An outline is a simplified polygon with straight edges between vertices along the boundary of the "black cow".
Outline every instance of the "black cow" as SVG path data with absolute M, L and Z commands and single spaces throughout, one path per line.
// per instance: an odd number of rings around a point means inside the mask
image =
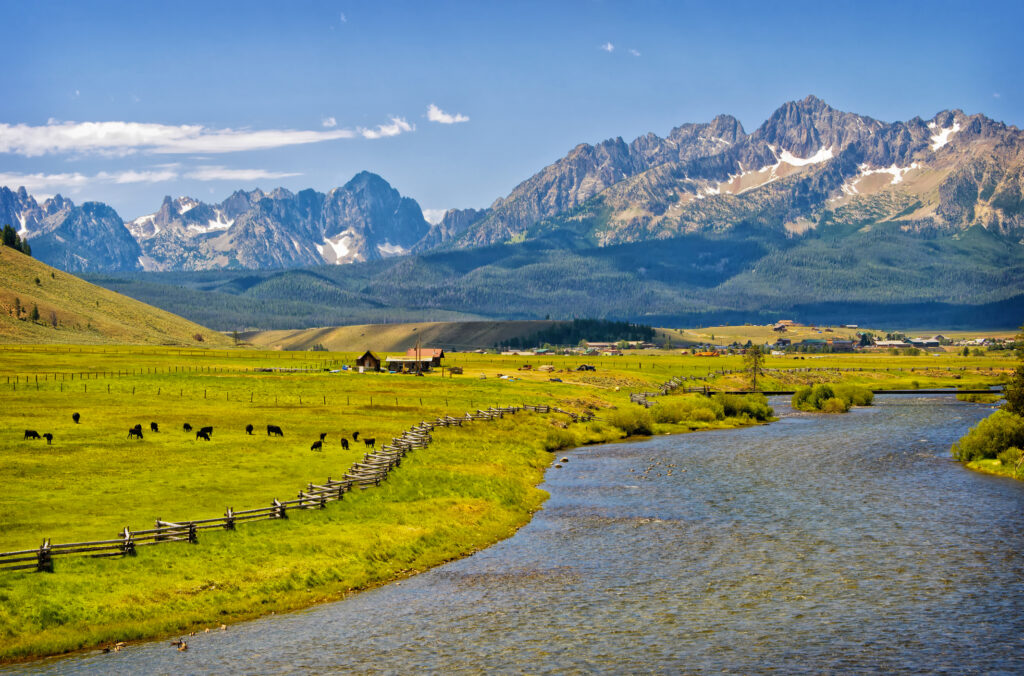
M 150 428 L 152 432 L 159 432 L 158 425 L 155 421 L 150 423 Z
M 283 436 L 283 431 L 279 426 L 267 424 L 267 432 L 268 436 L 274 435 L 279 436 Z
M 310 450 L 313 451 L 321 451 L 322 449 L 322 441 L 319 440 L 312 443 Z
M 349 444 L 347 439 L 343 437 L 341 439 L 341 446 L 344 450 L 348 450 L 349 448 Z
M 375 447 L 375 438 L 364 438 L 364 444 L 368 447 L 372 448 Z
M 205 433 L 207 436 L 212 435 L 213 430 L 213 426 L 208 426 L 200 428 L 199 432 L 201 433 Z
M 254 428 L 252 424 L 247 424 L 245 428 L 246 433 L 250 436 L 253 432 Z
M 128 430 L 128 439 L 135 437 L 139 439 L 143 439 L 142 427 L 141 424 L 138 424 Z
M 40 439 L 40 436 L 37 431 L 33 430 L 25 430 L 24 435 L 24 440 L 33 439 Z
M 185 422 L 183 426 L 183 431 L 187 432 L 191 432 L 192 431 L 192 427 L 189 423 Z
M 47 445 L 51 445 L 53 437 L 53 433 L 45 433 L 42 435 L 47 441 Z
M 327 435 L 327 433 L 320 433 L 320 440 L 321 442 L 324 441 Z
M 78 412 L 74 412 L 72 416 L 73 421 L 77 424 L 79 423 L 80 419 L 80 415 Z
M 358 441 L 359 432 L 358 431 L 354 431 L 352 437 L 353 441 Z
M 203 439 L 210 442 L 210 437 L 208 432 L 204 428 L 196 432 L 196 440 Z

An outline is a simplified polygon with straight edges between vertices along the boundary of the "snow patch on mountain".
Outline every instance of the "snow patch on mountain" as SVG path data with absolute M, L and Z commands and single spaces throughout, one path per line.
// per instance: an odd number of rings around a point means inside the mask
M 378 252 L 384 257 L 403 255 L 409 253 L 409 249 L 406 248 L 399 245 L 392 245 L 387 241 L 383 244 L 378 244 L 377 247 Z
M 188 225 L 187 229 L 191 232 L 198 234 L 206 234 L 211 232 L 227 230 L 234 224 L 235 220 L 227 218 L 220 209 L 215 209 L 215 218 L 210 220 L 204 225 L 200 223 L 193 223 Z
M 960 122 L 954 122 L 953 126 L 949 128 L 944 128 L 939 131 L 939 133 L 931 137 L 931 150 L 936 151 L 948 143 L 951 136 L 961 130 Z
M 188 197 L 184 196 L 178 198 L 177 202 L 179 214 L 183 215 L 194 208 L 199 205 L 199 202 Z
M 800 158 L 795 156 L 786 150 L 782 150 L 777 156 L 780 161 L 790 165 L 800 167 L 827 161 L 834 158 L 833 147 L 826 148 L 822 146 L 813 156 L 806 158 Z
M 315 245 L 318 252 L 326 262 L 339 264 L 349 262 L 350 255 L 355 241 L 354 234 L 350 228 L 331 238 L 326 236 L 322 244 Z

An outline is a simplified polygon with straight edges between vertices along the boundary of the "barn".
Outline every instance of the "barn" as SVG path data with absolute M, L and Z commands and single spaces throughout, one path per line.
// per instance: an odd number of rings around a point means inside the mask
M 371 371 L 375 372 L 380 371 L 381 362 L 380 358 L 375 355 L 370 351 L 366 351 L 364 354 L 356 359 L 356 366 L 363 369 L 365 371 Z

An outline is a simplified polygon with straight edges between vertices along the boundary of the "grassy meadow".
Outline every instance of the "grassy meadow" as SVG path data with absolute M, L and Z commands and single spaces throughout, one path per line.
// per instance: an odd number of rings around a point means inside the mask
M 323 510 L 292 511 L 289 519 L 240 525 L 237 531 L 200 531 L 198 545 L 180 543 L 141 548 L 135 558 L 55 557 L 55 573 L 0 572 L 0 661 L 11 661 L 129 640 L 172 635 L 335 598 L 463 556 L 512 534 L 543 504 L 546 494 L 537 487 L 554 456 L 546 448 L 616 440 L 626 433 L 611 422 L 642 408 L 629 403 L 630 392 L 651 391 L 674 375 L 725 389 L 747 386 L 743 375 L 719 373 L 741 368 L 741 357 L 701 358 L 667 352 L 609 357 L 510 357 L 455 353 L 444 364 L 464 367 L 461 376 L 435 371 L 425 377 L 328 371 L 355 360 L 356 353 L 207 350 L 164 347 L 8 346 L 0 350 L 0 461 L 5 488 L 0 498 L 0 552 L 37 547 L 46 536 L 55 543 L 114 538 L 123 527 L 150 528 L 156 519 L 179 521 L 219 516 L 228 507 L 246 509 L 292 498 L 309 483 L 341 476 L 366 450 L 360 442 L 343 451 L 339 439 L 355 431 L 384 443 L 419 421 L 495 405 L 552 404 L 575 412 L 595 411 L 595 421 L 573 424 L 565 415 L 521 412 L 502 420 L 434 430 L 434 444 L 410 454 L 381 487 L 354 492 Z M 984 385 L 1001 381 L 1013 364 L 1009 357 L 832 355 L 818 359 L 769 358 L 763 389 L 843 380 L 878 388 Z M 655 434 L 752 423 L 749 418 L 678 420 L 676 416 L 649 428 Z M 215 428 L 209 443 L 181 430 L 184 423 Z M 26 428 L 54 434 L 53 445 L 21 439 Z M 126 431 L 135 424 L 143 425 L 144 440 L 129 440 Z M 655 402 L 685 402 L 699 395 L 672 394 Z M 323 453 L 308 450 L 323 431 L 328 433 Z M 284 438 L 266 436 L 267 423 L 282 426 Z M 596 365 L 597 371 L 570 371 L 583 362 Z M 549 363 L 555 372 L 536 371 Z

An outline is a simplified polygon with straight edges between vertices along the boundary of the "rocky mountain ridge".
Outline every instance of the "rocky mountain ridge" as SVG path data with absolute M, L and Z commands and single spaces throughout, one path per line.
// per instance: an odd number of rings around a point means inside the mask
M 724 232 L 741 225 L 753 225 L 793 237 L 831 225 L 866 227 L 895 220 L 908 230 L 957 232 L 976 224 L 1019 241 L 1024 235 L 1024 134 L 1017 128 L 957 110 L 941 112 L 932 118 L 890 123 L 835 109 L 814 96 L 782 105 L 749 135 L 735 117 L 721 114 L 709 122 L 681 124 L 663 138 L 650 132 L 627 143 L 620 138 L 576 146 L 564 157 L 530 177 L 486 209 L 450 209 L 438 224 L 427 224 L 417 202 L 398 193 L 381 177 L 365 172 L 325 194 L 310 190 L 238 191 L 217 205 L 188 198 L 166 199 L 156 212 L 124 224 L 112 209 L 93 202 L 77 207 L 59 195 L 38 205 L 25 191 L 0 188 L 0 220 L 19 227 L 41 259 L 69 270 L 135 270 L 271 269 L 368 261 L 439 249 L 458 249 L 555 236 L 597 246 L 676 237 L 687 233 Z

